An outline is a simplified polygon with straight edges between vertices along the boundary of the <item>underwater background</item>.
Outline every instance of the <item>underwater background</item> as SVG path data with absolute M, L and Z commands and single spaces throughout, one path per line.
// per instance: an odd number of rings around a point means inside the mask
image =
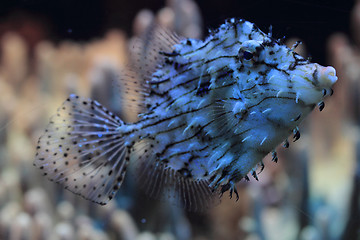
M 63 239 L 100 240 L 115 239 L 160 240 L 187 239 L 205 240 L 210 239 L 280 240 L 360 239 L 360 32 L 360 1 L 300 1 L 292 0 L 272 1 L 200 0 L 134 1 L 116 0 L 72 1 L 68 0 L 52 2 L 43 0 L 2 1 L 0 5 L 0 239 Z M 216 28 L 226 19 L 233 17 L 243 18 L 254 23 L 265 32 L 272 24 L 274 37 L 281 38 L 291 46 L 297 39 L 304 42 L 296 49 L 304 57 L 310 56 L 314 62 L 335 67 L 339 79 L 334 88 L 334 95 L 325 101 L 326 107 L 321 113 L 316 109 L 301 125 L 301 138 L 288 149 L 278 148 L 279 163 L 271 163 L 271 157 L 264 159 L 266 167 L 259 177 L 259 181 L 241 182 L 238 187 L 240 197 L 239 202 L 224 196 L 220 205 L 203 213 L 190 213 L 164 202 L 150 199 L 140 191 L 131 175 L 127 177 L 115 199 L 105 206 L 99 206 L 69 192 L 58 185 L 48 181 L 33 165 L 36 143 L 52 115 L 70 93 L 95 99 L 128 121 L 137 118 L 130 112 L 122 111 L 119 101 L 119 90 L 112 85 L 125 68 L 135 41 L 155 22 L 185 37 L 202 38 L 206 36 L 208 28 Z M 145 45 L 147 38 L 141 38 Z

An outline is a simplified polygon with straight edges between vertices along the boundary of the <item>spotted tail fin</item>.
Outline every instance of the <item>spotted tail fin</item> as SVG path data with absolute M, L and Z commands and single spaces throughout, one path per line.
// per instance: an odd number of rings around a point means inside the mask
M 93 100 L 81 98 L 75 95 L 70 95 L 52 118 L 45 132 L 39 139 L 37 149 L 36 158 L 34 165 L 42 170 L 44 174 L 52 181 L 62 184 L 67 189 L 74 193 L 94 202 L 104 205 L 108 200 L 112 199 L 120 186 L 123 180 L 128 162 L 124 138 L 118 130 L 124 123 L 123 121 L 97 102 Z

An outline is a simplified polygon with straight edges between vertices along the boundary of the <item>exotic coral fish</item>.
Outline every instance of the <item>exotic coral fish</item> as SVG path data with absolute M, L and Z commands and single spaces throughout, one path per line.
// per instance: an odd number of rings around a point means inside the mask
M 172 36 L 162 34 L 153 51 L 152 57 L 140 59 L 143 72 L 153 72 L 142 76 L 146 80 L 140 90 L 137 80 L 123 79 L 124 89 L 128 92 L 143 92 L 145 99 L 142 104 L 144 110 L 136 123 L 126 123 L 96 101 L 71 95 L 58 110 L 38 142 L 36 158 L 34 165 L 42 170 L 51 180 L 64 185 L 67 189 L 92 201 L 102 204 L 113 198 L 124 179 L 129 163 L 134 169 L 137 180 L 152 197 L 167 198 L 191 210 L 200 210 L 208 207 L 217 202 L 222 193 L 229 191 L 239 196 L 234 185 L 250 173 L 257 179 L 256 168 L 263 165 L 262 160 L 268 153 L 272 152 L 274 161 L 278 160 L 274 149 L 283 141 L 288 145 L 287 137 L 294 132 L 294 141 L 300 137 L 297 125 L 318 105 L 321 111 L 324 106 L 323 99 L 332 93 L 331 87 L 337 80 L 335 69 L 310 62 L 272 37 L 271 33 L 265 34 L 252 23 L 239 19 L 230 19 L 203 41 L 192 39 L 178 40 Z

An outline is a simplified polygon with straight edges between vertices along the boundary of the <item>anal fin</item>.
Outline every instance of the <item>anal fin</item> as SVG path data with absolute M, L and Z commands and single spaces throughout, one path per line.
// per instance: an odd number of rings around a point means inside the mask
M 178 206 L 194 212 L 199 212 L 204 211 L 211 207 L 220 203 L 220 196 L 218 191 L 214 191 L 212 187 L 209 186 L 209 181 L 205 179 L 195 179 L 189 176 L 182 174 L 181 171 L 176 170 L 167 164 L 166 161 L 161 161 L 151 149 L 151 140 L 143 140 L 142 142 L 135 144 L 133 155 L 134 159 L 132 162 L 136 180 L 140 186 L 150 197 L 171 202 Z

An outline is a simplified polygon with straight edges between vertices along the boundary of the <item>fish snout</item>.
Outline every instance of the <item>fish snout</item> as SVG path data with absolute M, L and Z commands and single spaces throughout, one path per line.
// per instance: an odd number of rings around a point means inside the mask
M 315 76 L 314 76 L 317 81 L 319 86 L 325 88 L 329 88 L 337 81 L 338 77 L 336 75 L 336 69 L 330 66 L 324 67 L 320 65 L 317 64 L 315 72 Z

